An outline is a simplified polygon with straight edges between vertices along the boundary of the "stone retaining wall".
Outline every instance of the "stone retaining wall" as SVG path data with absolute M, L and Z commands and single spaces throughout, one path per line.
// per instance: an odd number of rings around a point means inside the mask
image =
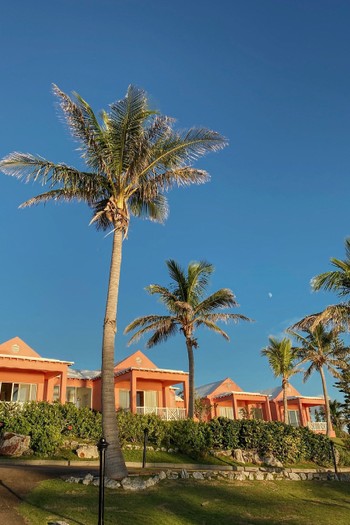
M 350 481 L 350 471 L 343 471 L 336 474 L 329 470 L 318 470 L 308 471 L 300 469 L 284 469 L 265 467 L 237 467 L 237 470 L 231 471 L 210 470 L 210 471 L 201 470 L 189 471 L 183 468 L 181 471 L 173 470 L 161 471 L 159 474 L 146 478 L 139 476 L 130 476 L 124 479 L 120 482 L 106 478 L 105 483 L 106 488 L 116 489 L 121 488 L 134 491 L 139 490 L 144 490 L 156 484 L 165 479 L 192 479 L 200 481 L 211 480 L 216 480 L 243 481 L 247 480 L 268 481 L 278 480 L 295 481 Z M 81 483 L 85 485 L 99 485 L 99 478 L 95 477 L 91 474 L 87 474 L 84 478 L 71 477 L 65 480 L 70 483 Z

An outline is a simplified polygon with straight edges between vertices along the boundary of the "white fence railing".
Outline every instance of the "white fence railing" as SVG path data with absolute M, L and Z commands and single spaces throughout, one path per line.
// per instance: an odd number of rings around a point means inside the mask
M 308 428 L 313 431 L 317 431 L 321 432 L 326 431 L 327 426 L 326 423 L 327 422 L 308 422 Z
M 145 415 L 149 414 L 153 414 L 158 415 L 161 419 L 170 420 L 178 420 L 186 418 L 186 410 L 183 408 L 149 407 L 142 406 L 144 407 L 137 407 L 137 414 Z

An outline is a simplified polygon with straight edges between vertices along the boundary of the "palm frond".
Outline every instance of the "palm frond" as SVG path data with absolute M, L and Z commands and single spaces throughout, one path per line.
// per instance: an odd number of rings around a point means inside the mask
M 303 382 L 306 382 L 312 374 L 313 373 L 315 369 L 317 369 L 315 364 L 313 363 L 311 363 L 307 369 L 305 371 L 303 377 Z
M 124 330 L 124 334 L 130 333 L 132 331 L 137 328 L 142 327 L 155 323 L 159 321 L 161 322 L 165 319 L 168 319 L 169 316 L 162 316 L 154 314 L 150 315 L 137 318 L 133 321 L 127 325 L 127 326 Z
M 169 316 L 152 316 L 156 319 L 153 321 L 149 321 L 148 323 L 140 324 L 138 326 L 143 326 L 129 339 L 128 346 L 138 341 L 146 334 L 150 332 L 163 332 L 165 335 L 173 324 L 177 330 L 176 322 L 174 324 L 174 319 Z M 125 333 L 128 333 L 137 327 L 137 322 L 138 321 L 143 320 L 143 318 L 139 318 L 133 322 L 125 329 Z M 134 325 L 134 328 L 131 327 Z
M 179 187 L 184 186 L 188 186 L 192 184 L 203 184 L 210 181 L 210 175 L 204 170 L 200 170 L 186 166 L 181 168 L 176 168 L 157 174 L 153 176 L 153 173 L 147 173 L 144 179 L 140 179 L 142 188 L 143 186 L 149 188 L 150 192 L 155 187 L 158 191 L 167 192 L 175 186 Z
M 208 318 L 201 318 L 195 321 L 196 326 L 199 326 L 203 325 L 205 326 L 209 329 L 221 335 L 228 341 L 230 340 L 230 339 L 227 333 L 223 330 L 212 320 Z
M 220 309 L 234 307 L 238 306 L 233 293 L 230 289 L 221 289 L 215 292 L 196 305 L 195 313 L 201 315 L 209 313 L 218 308 Z
M 209 283 L 209 279 L 214 270 L 214 266 L 206 261 L 200 261 L 198 262 L 192 262 L 188 265 L 187 274 L 187 300 L 194 306 L 196 306 L 202 297 Z
M 323 289 L 327 291 L 336 291 L 339 296 L 345 296 L 350 294 L 350 265 L 343 261 L 335 259 L 330 259 L 333 265 L 340 269 L 339 271 L 332 271 L 326 272 L 317 276 L 313 278 L 311 282 L 312 288 L 316 291 Z
M 86 192 L 79 192 L 79 190 L 71 190 L 63 188 L 49 191 L 31 198 L 21 204 L 18 208 L 24 208 L 34 206 L 40 204 L 45 204 L 51 201 L 61 201 L 70 202 L 75 200 L 78 201 L 82 201 L 86 200 Z
M 108 193 L 108 182 L 103 176 L 93 173 L 83 172 L 64 164 L 56 164 L 41 157 L 34 156 L 29 154 L 14 152 L 3 159 L 0 163 L 0 168 L 5 174 L 13 176 L 26 182 L 35 181 L 40 181 L 42 185 L 47 185 L 53 189 L 58 186 L 58 189 L 66 189 L 69 194 L 76 191 L 78 200 L 85 200 L 88 204 L 92 204 L 99 194 Z
M 211 313 L 209 314 L 205 314 L 203 317 L 208 320 L 212 322 L 216 322 L 218 321 L 223 322 L 227 324 L 230 322 L 232 322 L 236 324 L 241 321 L 253 322 L 251 321 L 253 320 L 241 314 L 223 313 Z
M 209 152 L 214 152 L 222 149 L 228 144 L 227 140 L 218 133 L 204 128 L 192 128 L 184 133 L 177 133 L 173 132 L 169 138 L 165 141 L 161 139 L 153 146 L 153 150 L 150 155 L 150 161 L 138 176 L 142 177 L 150 171 L 159 173 L 171 169 L 176 169 L 192 162 Z
M 325 289 L 326 290 L 332 290 L 337 292 L 339 296 L 345 296 L 350 294 L 350 238 L 346 238 L 345 245 L 346 259 L 342 260 L 335 258 L 330 258 L 331 264 L 337 269 L 334 271 L 329 271 L 321 274 L 313 278 L 311 282 L 312 288 L 315 290 Z
M 155 346 L 160 343 L 164 342 L 170 337 L 175 335 L 178 331 L 178 327 L 176 323 L 174 322 L 170 322 L 167 324 L 165 323 L 155 331 L 153 335 L 147 342 L 147 348 L 151 348 Z
M 164 115 L 155 115 L 148 126 L 146 127 L 144 135 L 146 143 L 154 145 L 159 140 L 165 141 L 171 136 L 175 119 Z
M 128 171 L 130 165 L 135 162 L 135 154 L 137 157 L 137 149 L 140 144 L 140 139 L 143 135 L 144 131 L 144 125 L 149 116 L 156 112 L 149 109 L 146 93 L 142 90 L 130 85 L 124 98 L 110 105 L 111 110 L 108 118 L 109 142 L 112 149 L 113 157 L 113 166 L 115 173 L 119 176 L 123 173 Z
M 345 239 L 345 247 L 346 259 L 349 264 L 350 264 L 350 237 Z
M 94 113 L 88 103 L 77 93 L 73 91 L 73 95 L 76 99 L 76 103 L 66 94 L 59 89 L 57 85 L 53 84 L 53 92 L 60 100 L 60 105 L 71 133 L 74 138 L 78 139 L 81 145 L 82 157 L 91 168 L 98 171 L 103 171 L 105 167 L 106 149 L 106 144 L 104 138 L 104 134 L 98 122 Z
M 129 200 L 129 204 L 131 213 L 136 217 L 142 217 L 147 218 L 155 222 L 164 223 L 168 216 L 169 211 L 168 204 L 166 197 L 160 194 L 156 195 L 152 198 L 145 195 L 142 191 L 138 191 L 132 195 L 132 196 Z
M 171 259 L 166 261 L 166 263 L 170 277 L 173 281 L 173 293 L 177 298 L 177 300 L 187 301 L 188 297 L 188 285 L 185 273 L 183 269 L 176 261 Z
M 308 341 L 307 338 L 298 333 L 297 331 L 292 329 L 292 327 L 286 329 L 286 333 L 287 333 L 296 339 L 298 343 L 307 345 Z M 297 325 L 293 325 L 293 327 L 295 326 Z M 308 329 L 304 330 L 307 331 L 307 330 Z

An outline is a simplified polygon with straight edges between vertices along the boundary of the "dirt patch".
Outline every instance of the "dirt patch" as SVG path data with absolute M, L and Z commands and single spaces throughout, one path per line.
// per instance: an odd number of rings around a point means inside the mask
M 40 482 L 49 479 L 59 478 L 65 476 L 74 476 L 85 475 L 86 471 L 92 472 L 95 469 L 91 467 L 83 467 L 78 469 L 75 467 L 57 466 L 42 466 L 0 465 L 0 524 L 13 525 L 27 525 L 23 518 L 19 515 L 17 509 L 21 502 L 25 501 L 26 497 L 35 487 Z

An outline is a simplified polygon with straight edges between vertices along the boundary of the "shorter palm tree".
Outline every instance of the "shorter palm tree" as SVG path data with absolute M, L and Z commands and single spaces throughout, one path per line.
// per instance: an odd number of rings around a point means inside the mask
M 327 436 L 330 437 L 332 427 L 331 423 L 329 399 L 325 375 L 325 368 L 333 376 L 339 378 L 340 376 L 338 369 L 345 366 L 345 356 L 347 351 L 339 337 L 339 331 L 336 329 L 326 330 L 323 324 L 319 323 L 314 329 L 305 328 L 306 336 L 303 336 L 291 329 L 288 329 L 288 333 L 294 337 L 300 345 L 297 350 L 300 363 L 310 363 L 304 374 L 304 382 L 308 379 L 314 371 L 318 372 L 321 378 L 324 398 L 325 402 L 325 415 L 327 427 Z
M 268 358 L 269 364 L 276 378 L 277 377 L 282 377 L 283 402 L 284 410 L 284 420 L 285 424 L 289 424 L 288 411 L 287 388 L 289 384 L 289 378 L 300 370 L 296 368 L 297 351 L 292 346 L 292 341 L 288 338 L 283 338 L 281 341 L 273 337 L 269 337 L 270 345 L 261 351 L 262 355 Z
M 230 289 L 223 288 L 204 298 L 204 294 L 208 285 L 209 277 L 214 270 L 213 266 L 206 261 L 192 262 L 188 265 L 187 273 L 173 259 L 166 262 L 172 282 L 169 288 L 156 284 L 149 285 L 146 289 L 151 295 L 157 294 L 171 315 L 150 315 L 136 319 L 126 327 L 124 333 L 129 333 L 136 329 L 138 329 L 129 341 L 129 345 L 137 341 L 146 333 L 153 332 L 153 334 L 146 344 L 150 348 L 166 340 L 180 331 L 185 336 L 189 366 L 189 396 L 188 417 L 194 418 L 194 348 L 198 348 L 198 343 L 194 335 L 195 330 L 200 326 L 204 326 L 221 335 L 228 341 L 230 337 L 217 325 L 217 321 L 226 322 L 250 321 L 248 317 L 238 314 L 217 312 L 218 309 L 234 307 L 238 306 L 233 293 Z

